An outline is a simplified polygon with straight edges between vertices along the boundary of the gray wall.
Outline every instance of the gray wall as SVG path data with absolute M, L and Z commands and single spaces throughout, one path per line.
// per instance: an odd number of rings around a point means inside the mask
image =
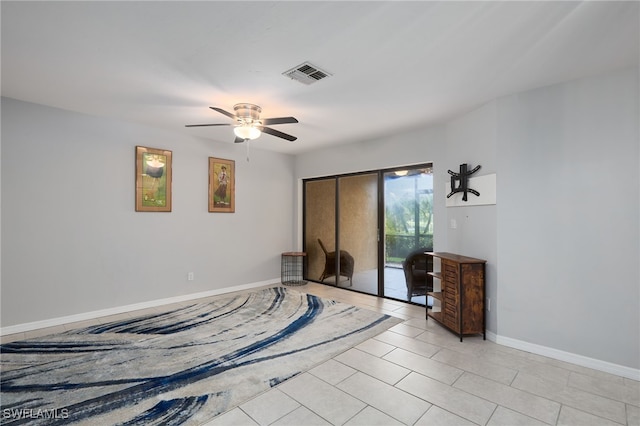
M 506 97 L 497 101 L 498 123 L 498 212 L 499 306 L 498 331 L 500 335 L 635 368 L 640 368 L 640 352 L 639 195 L 638 69 L 634 69 L 567 83 Z
M 497 224 L 496 205 L 478 205 L 446 208 L 445 226 L 449 227 L 447 240 L 442 250 L 486 260 L 485 271 L 486 296 L 491 300 L 487 306 L 491 309 L 486 313 L 486 328 L 494 333 L 498 330 L 497 313 L 499 304 L 497 287 L 498 277 L 497 236 Z M 447 183 L 450 178 L 446 170 L 459 171 L 459 164 L 466 163 L 471 167 L 481 166 L 480 170 L 474 173 L 473 177 L 496 173 L 499 180 L 496 159 L 496 111 L 495 102 L 491 102 L 447 123 L 446 128 L 446 166 L 443 177 Z M 452 229 L 450 225 L 452 219 L 456 221 L 456 228 Z M 437 201 L 444 202 L 444 196 Z
M 638 266 L 640 255 L 640 201 L 638 109 L 638 72 L 635 68 L 512 95 L 492 101 L 468 113 L 440 125 L 395 136 L 300 155 L 296 159 L 296 178 L 301 178 L 434 161 L 435 233 L 434 248 L 487 259 L 487 295 L 492 301 L 487 320 L 488 330 L 502 340 L 509 339 L 636 369 L 640 368 L 640 276 Z M 455 170 L 463 162 L 483 167 L 476 175 L 497 173 L 497 205 L 444 208 L 444 183 L 448 180 L 447 169 Z M 451 219 L 456 219 L 457 229 L 448 228 Z
M 294 181 L 292 156 L 262 151 L 252 146 L 250 162 L 246 162 L 245 147 L 229 143 L 216 143 L 137 125 L 103 119 L 3 98 L 2 103 L 2 327 L 166 298 L 276 279 L 280 277 L 280 252 L 292 250 Z M 173 208 L 171 213 L 142 213 L 134 211 L 135 145 L 173 150 Z M 208 156 L 231 159 L 236 161 L 236 213 L 208 213 Z M 194 272 L 195 281 L 187 281 L 187 272 Z

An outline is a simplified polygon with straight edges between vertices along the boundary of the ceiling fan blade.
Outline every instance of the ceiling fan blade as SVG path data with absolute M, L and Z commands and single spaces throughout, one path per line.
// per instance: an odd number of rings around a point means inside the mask
M 298 123 L 297 119 L 293 117 L 280 117 L 276 118 L 273 118 L 261 119 L 262 124 L 267 125 L 281 124 L 294 123 Z
M 246 141 L 247 140 L 236 136 L 235 141 L 234 139 L 234 143 L 242 143 Z
M 297 137 L 284 133 L 268 127 L 258 126 L 256 126 L 258 129 L 265 133 L 281 138 L 291 141 L 296 141 Z
M 239 118 L 235 115 L 220 108 L 214 107 L 210 107 L 210 109 L 214 110 L 234 120 L 239 120 Z
M 191 125 L 185 125 L 185 127 L 194 127 L 211 126 L 229 126 L 232 124 L 193 124 Z

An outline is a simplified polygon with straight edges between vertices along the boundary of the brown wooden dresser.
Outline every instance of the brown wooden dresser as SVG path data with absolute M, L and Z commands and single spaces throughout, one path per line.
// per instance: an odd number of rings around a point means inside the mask
M 436 259 L 440 260 L 440 271 L 428 272 L 434 279 L 434 291 L 427 294 L 434 298 L 434 305 L 431 310 L 427 308 L 427 319 L 430 317 L 460 337 L 461 343 L 464 335 L 482 334 L 486 340 L 485 315 L 485 260 L 468 257 L 445 252 L 425 252 L 426 256 L 434 257 L 434 270 L 437 264 Z M 436 285 L 439 280 L 440 286 Z

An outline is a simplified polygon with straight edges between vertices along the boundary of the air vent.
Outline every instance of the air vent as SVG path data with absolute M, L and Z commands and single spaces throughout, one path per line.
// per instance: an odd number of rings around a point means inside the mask
M 314 83 L 331 75 L 327 72 L 322 70 L 315 66 L 307 62 L 306 62 L 283 73 L 283 75 L 307 85 Z

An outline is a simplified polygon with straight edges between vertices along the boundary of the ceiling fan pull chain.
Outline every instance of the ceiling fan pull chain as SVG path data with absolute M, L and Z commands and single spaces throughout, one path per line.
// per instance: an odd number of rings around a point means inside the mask
M 249 162 L 249 150 L 250 140 L 248 139 L 245 140 L 246 150 L 246 161 Z

